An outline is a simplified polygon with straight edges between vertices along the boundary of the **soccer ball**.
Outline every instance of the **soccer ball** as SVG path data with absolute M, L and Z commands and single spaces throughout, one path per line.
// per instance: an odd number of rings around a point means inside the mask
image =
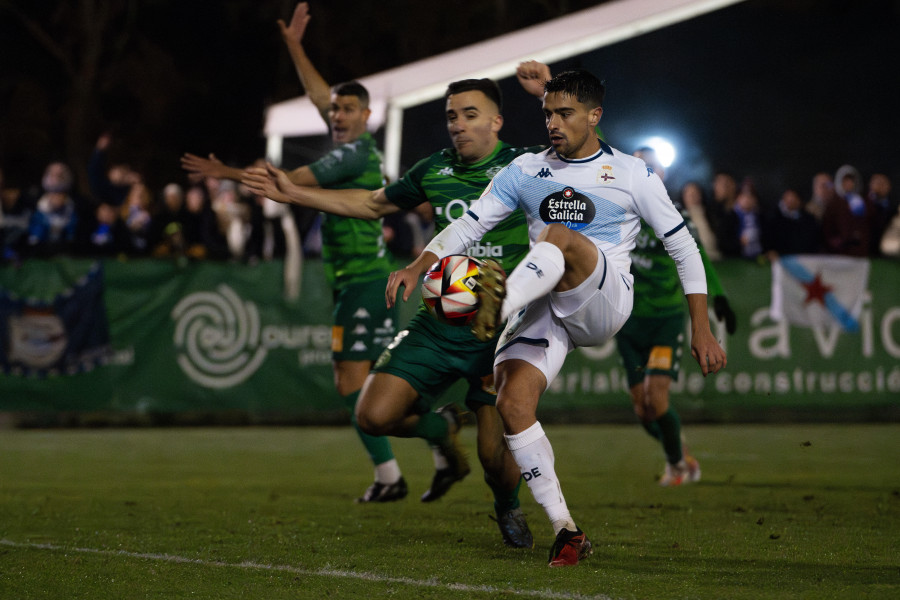
M 466 255 L 450 255 L 435 263 L 426 273 L 423 280 L 422 289 L 423 298 L 425 303 L 438 320 L 450 325 L 461 326 L 469 324 L 475 316 L 479 306 L 479 300 L 475 288 L 480 261 Z

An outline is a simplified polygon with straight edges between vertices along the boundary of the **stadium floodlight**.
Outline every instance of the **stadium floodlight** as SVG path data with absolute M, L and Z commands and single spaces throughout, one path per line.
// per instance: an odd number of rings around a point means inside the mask
M 653 149 L 659 162 L 663 167 L 668 168 L 674 161 L 676 157 L 676 150 L 672 143 L 664 138 L 655 136 L 647 139 L 643 145 Z

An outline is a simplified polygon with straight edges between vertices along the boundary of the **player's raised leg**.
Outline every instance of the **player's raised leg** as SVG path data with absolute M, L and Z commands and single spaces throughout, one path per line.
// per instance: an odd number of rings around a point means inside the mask
M 529 303 L 550 293 L 574 289 L 593 273 L 599 256 L 596 246 L 586 237 L 560 224 L 550 224 L 541 231 L 535 244 L 526 256 L 505 280 L 497 276 L 489 263 L 485 265 L 484 274 L 480 273 L 477 289 L 482 304 L 473 324 L 473 333 L 480 339 L 490 339 L 499 324 Z M 498 307 L 498 296 L 502 301 Z

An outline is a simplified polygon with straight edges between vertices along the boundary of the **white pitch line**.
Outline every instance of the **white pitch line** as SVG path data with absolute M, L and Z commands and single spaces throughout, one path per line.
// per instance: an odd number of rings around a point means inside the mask
M 0 538 L 0 545 L 14 548 L 43 550 L 124 557 L 182 564 L 192 564 L 208 567 L 218 567 L 281 572 L 299 575 L 363 580 L 381 583 L 393 583 L 426 588 L 444 588 L 455 591 L 495 594 L 509 594 L 517 596 L 544 598 L 559 600 L 613 600 L 607 595 L 586 595 L 575 593 L 564 593 L 547 590 L 521 590 L 483 585 L 473 585 L 461 583 L 444 583 L 433 579 L 421 580 L 403 577 L 393 577 L 372 573 L 349 571 L 337 569 L 320 569 L 314 570 L 284 565 L 274 565 L 257 563 L 250 561 L 235 563 L 190 558 L 166 554 L 133 552 L 122 550 L 110 550 L 61 546 L 53 544 L 22 543 Z

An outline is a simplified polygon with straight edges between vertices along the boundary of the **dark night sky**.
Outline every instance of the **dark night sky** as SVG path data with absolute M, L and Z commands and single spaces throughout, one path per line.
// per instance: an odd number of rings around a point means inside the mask
M 900 152 L 897 148 L 900 117 L 900 2 L 814 3 L 751 0 L 550 66 L 554 72 L 580 65 L 603 77 L 608 87 L 601 125 L 610 144 L 630 153 L 651 135 L 661 135 L 675 142 L 680 154 L 668 172 L 667 185 L 672 193 L 689 179 L 708 181 L 716 169 L 755 180 L 764 202 L 775 201 L 784 187 L 796 187 L 804 198 L 809 194 L 811 176 L 818 171 L 834 172 L 843 163 L 853 164 L 866 176 L 876 171 L 889 173 L 896 189 L 900 188 Z M 501 82 L 507 105 L 503 137 L 513 143 L 543 143 L 546 139 L 542 118 L 530 97 L 524 98 L 513 78 Z M 446 141 L 446 132 L 438 120 L 440 102 L 412 110 L 405 129 L 415 120 L 418 138 L 407 134 L 403 158 L 421 156 Z
M 605 79 L 608 87 L 602 126 L 611 145 L 630 152 L 651 133 L 670 137 L 680 152 L 669 172 L 670 191 L 689 178 L 707 180 L 715 169 L 725 169 L 754 179 L 768 202 L 789 185 L 807 195 L 812 174 L 820 170 L 833 172 L 843 163 L 855 164 L 864 175 L 884 171 L 900 186 L 900 153 L 896 148 L 900 119 L 900 0 L 872 0 L 850 3 L 843 0 L 751 0 L 551 66 L 555 71 L 584 65 Z M 91 143 L 101 127 L 113 126 L 121 133 L 117 153 L 149 171 L 147 178 L 160 184 L 182 176 L 176 159 L 184 151 L 215 153 L 239 164 L 263 153 L 262 114 L 266 104 L 291 97 L 300 90 L 274 25 L 275 17 L 289 18 L 294 0 L 269 0 L 258 3 L 179 4 L 158 0 L 139 4 L 141 42 L 131 41 L 136 56 L 153 61 L 152 69 L 117 64 L 118 85 L 105 87 L 86 135 Z M 492 27 L 460 29 L 459 10 L 447 5 L 388 0 L 380 13 L 366 3 L 336 0 L 328 3 L 312 1 L 313 21 L 307 34 L 312 59 L 331 82 L 369 74 L 438 52 L 475 41 Z M 53 87 L 61 78 L 53 62 L 2 9 L 7 2 L 38 10 L 28 3 L 0 0 L 0 163 L 10 179 L 39 176 L 44 164 L 59 156 L 59 100 L 67 91 Z M 439 101 L 406 112 L 403 166 L 449 143 Z M 504 139 L 518 145 L 546 142 L 541 114 L 532 98 L 524 96 L 512 78 L 500 82 L 506 99 Z M 410 23 L 427 17 L 436 22 L 429 35 L 409 36 Z M 366 24 L 367 36 L 335 37 L 347 23 Z M 29 87 L 44 85 L 44 94 L 28 93 Z M 571 9 L 591 4 L 572 0 Z M 523 3 L 536 11 L 539 3 Z

